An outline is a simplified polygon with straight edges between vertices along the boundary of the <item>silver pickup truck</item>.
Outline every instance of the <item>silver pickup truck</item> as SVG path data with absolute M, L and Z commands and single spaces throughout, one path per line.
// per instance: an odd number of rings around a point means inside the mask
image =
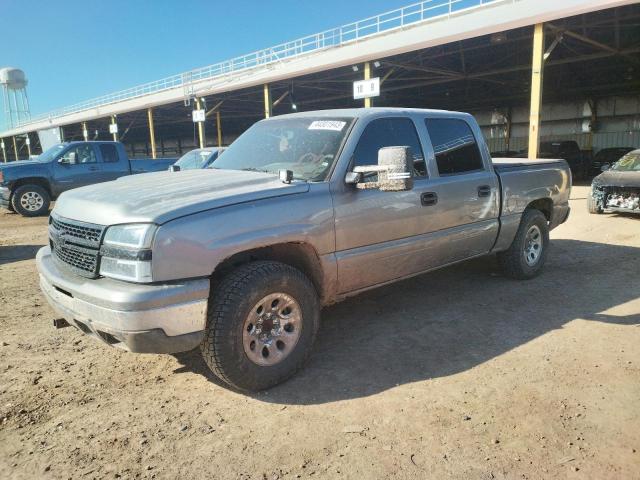
M 42 292 L 61 317 L 53 321 L 57 327 L 72 325 L 109 345 L 135 352 L 174 353 L 199 347 L 206 362 L 218 377 L 239 390 L 257 390 L 270 387 L 295 374 L 309 355 L 318 327 L 321 307 L 372 288 L 472 258 L 495 253 L 507 276 L 525 280 L 540 273 L 549 248 L 549 231 L 568 219 L 571 173 L 565 160 L 492 160 L 477 123 L 469 114 L 433 110 L 373 108 L 319 111 L 285 115 L 258 122 L 237 139 L 209 169 L 132 176 L 63 193 L 49 218 L 49 244 L 37 253 Z

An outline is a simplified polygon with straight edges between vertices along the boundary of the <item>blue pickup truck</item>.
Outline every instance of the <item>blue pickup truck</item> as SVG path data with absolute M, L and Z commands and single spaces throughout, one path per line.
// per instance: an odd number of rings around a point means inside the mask
M 78 141 L 61 143 L 53 146 L 33 160 L 12 162 L 0 165 L 0 206 L 16 212 L 24 216 L 36 216 L 48 213 L 50 201 L 54 200 L 63 192 L 74 188 L 113 180 L 126 175 L 166 170 L 177 159 L 129 160 L 123 144 L 119 142 L 95 141 Z

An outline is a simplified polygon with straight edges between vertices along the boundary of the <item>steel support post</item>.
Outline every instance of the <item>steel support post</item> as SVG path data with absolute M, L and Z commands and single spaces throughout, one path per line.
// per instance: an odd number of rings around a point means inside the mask
M 221 119 L 221 115 L 220 111 L 216 111 L 216 117 L 217 133 L 217 137 L 218 147 L 222 147 L 222 134 Z
M 597 121 L 597 99 L 593 98 L 595 99 L 589 100 L 590 110 L 591 111 L 590 120 L 589 131 L 587 137 L 587 142 L 586 149 L 592 151 L 593 149 L 594 128 L 595 128 Z
M 542 104 L 544 59 L 544 24 L 540 23 L 534 26 L 532 68 L 530 114 L 528 157 L 532 159 L 537 158 L 538 154 L 540 139 L 540 112 Z
M 512 131 L 512 109 L 510 106 L 508 109 L 506 118 L 507 122 L 505 126 L 505 150 L 510 150 L 511 139 Z
M 155 133 L 153 115 L 153 110 L 150 106 L 147 111 L 148 115 L 148 122 L 150 139 L 152 154 L 152 158 L 155 159 L 157 158 L 155 138 Z
M 15 136 L 12 136 L 13 145 L 15 157 L 16 162 L 18 159 L 19 161 L 18 152 L 17 144 Z
M 199 148 L 205 148 L 204 126 L 204 122 L 197 122 L 198 135 L 199 141 Z M 195 99 L 196 108 L 197 110 L 201 110 L 202 109 L 202 105 L 200 97 Z
M 364 80 L 369 80 L 371 77 L 371 67 L 370 62 L 365 62 L 364 67 Z M 372 107 L 373 103 L 372 98 L 365 98 L 364 101 L 364 108 L 368 108 Z
M 272 115 L 272 106 L 271 93 L 269 84 L 264 84 L 264 110 L 265 118 L 270 118 Z
M 117 125 L 116 117 L 117 116 L 113 115 L 111 117 L 111 124 L 113 125 Z M 118 141 L 118 136 L 117 132 L 114 132 L 112 133 L 113 141 Z
M 88 131 L 86 122 L 82 122 L 82 130 L 84 141 L 88 141 Z

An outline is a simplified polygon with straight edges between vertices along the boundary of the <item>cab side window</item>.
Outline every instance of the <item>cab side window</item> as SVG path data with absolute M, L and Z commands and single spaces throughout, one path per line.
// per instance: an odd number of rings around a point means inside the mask
M 107 144 L 101 144 L 100 149 L 102 157 L 103 162 L 108 163 L 118 163 L 118 154 L 115 145 Z
M 467 173 L 483 170 L 484 166 L 482 158 L 477 142 L 469 125 L 463 120 L 458 119 L 426 118 L 425 122 L 434 150 L 439 174 L 443 176 Z
M 96 155 L 94 149 L 92 145 L 79 145 L 69 149 L 62 158 L 64 162 L 72 164 L 80 164 L 95 163 L 97 162 Z
M 426 166 L 422 149 L 418 135 L 412 120 L 408 118 L 381 118 L 372 121 L 368 124 L 361 136 L 354 152 L 353 161 L 353 166 L 376 165 L 378 160 L 378 150 L 384 147 L 397 146 L 410 146 L 414 167 L 414 175 L 417 177 L 426 177 Z

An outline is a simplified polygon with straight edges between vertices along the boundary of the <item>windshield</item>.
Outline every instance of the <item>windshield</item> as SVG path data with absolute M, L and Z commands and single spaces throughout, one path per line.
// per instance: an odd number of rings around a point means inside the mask
M 612 163 L 618 160 L 632 149 L 620 149 L 616 148 L 614 149 L 605 149 L 601 150 L 595 155 L 594 160 L 601 162 L 608 162 Z
M 324 181 L 336 158 L 352 122 L 354 118 L 292 117 L 258 122 L 238 138 L 210 168 L 216 169 L 258 171 L 277 174 L 281 170 L 291 170 L 295 179 L 307 181 Z
M 37 157 L 37 161 L 44 163 L 50 162 L 68 145 L 62 144 L 57 144 L 47 150 Z
M 181 170 L 195 169 L 199 169 L 203 168 L 211 155 L 215 153 L 215 149 L 197 149 L 189 152 L 182 156 L 174 165 L 179 166 Z
M 545 154 L 558 155 L 561 151 L 561 143 L 541 142 L 540 147 L 540 152 Z
M 640 151 L 636 152 L 631 152 L 622 157 L 622 158 L 611 166 L 611 170 L 618 171 L 640 171 Z

